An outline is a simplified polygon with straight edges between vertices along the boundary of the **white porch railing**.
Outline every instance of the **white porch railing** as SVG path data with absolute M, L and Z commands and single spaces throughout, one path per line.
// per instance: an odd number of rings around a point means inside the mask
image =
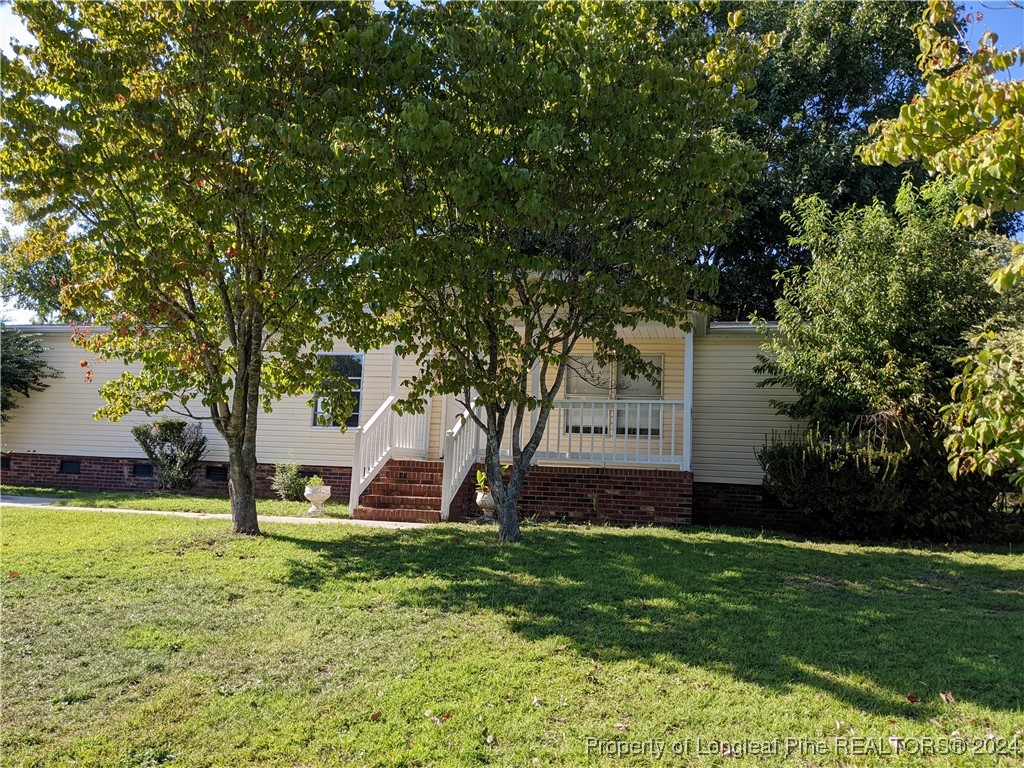
M 394 411 L 392 406 L 399 399 L 395 396 L 389 396 L 364 426 L 354 429 L 353 462 L 350 497 L 350 511 L 358 506 L 360 496 L 392 456 L 397 454 L 425 456 L 429 439 L 430 405 L 422 413 L 401 415 Z
M 462 484 L 469 470 L 481 454 L 482 437 L 483 433 L 469 417 L 469 411 L 465 410 L 456 417 L 456 422 L 452 429 L 448 430 L 445 436 L 443 460 L 444 462 L 441 505 L 441 520 L 447 520 L 451 503 Z
M 686 470 L 684 455 L 684 404 L 680 401 L 646 400 L 564 399 L 554 402 L 547 426 L 534 458 L 538 460 L 591 464 L 621 463 L 660 464 L 675 464 Z M 511 456 L 512 435 L 509 429 L 502 442 L 502 456 Z M 532 425 L 528 419 L 524 424 L 522 442 L 526 441 Z
M 681 470 L 688 471 L 684 437 L 684 403 L 680 401 L 646 400 L 564 399 L 555 402 L 534 460 L 592 465 L 614 463 L 661 465 L 677 465 Z M 470 420 L 468 410 L 457 417 L 455 426 L 446 433 L 444 447 L 444 466 L 441 516 L 447 520 L 450 505 L 473 464 L 483 457 L 483 432 Z M 508 428 L 502 442 L 502 459 L 510 459 L 512 451 L 512 428 Z M 533 423 L 532 419 L 525 419 L 521 444 L 527 440 Z

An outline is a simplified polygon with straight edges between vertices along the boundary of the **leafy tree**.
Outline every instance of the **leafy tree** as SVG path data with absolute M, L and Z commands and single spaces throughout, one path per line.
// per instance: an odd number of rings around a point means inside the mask
M 935 183 L 919 191 L 906 182 L 892 211 L 880 203 L 837 211 L 816 197 L 801 201 L 791 221 L 797 233 L 794 239 L 814 256 L 811 267 L 793 269 L 781 276 L 782 297 L 775 303 L 780 331 L 767 337 L 758 371 L 767 375 L 763 385 L 782 385 L 796 390 L 796 401 L 777 404 L 780 412 L 817 425 L 827 432 L 841 432 L 856 419 L 884 414 L 892 425 L 931 434 L 941 404 L 946 400 L 955 359 L 966 351 L 965 333 L 980 319 L 1008 308 L 985 279 L 1010 248 L 1005 238 L 966 230 L 953 223 L 960 200 L 950 184 Z
M 1004 76 L 1016 63 L 1024 64 L 1024 48 L 999 52 L 995 34 L 987 32 L 974 52 L 967 50 L 961 42 L 945 31 L 956 18 L 955 6 L 945 0 L 930 0 L 922 21 L 915 26 L 920 46 L 919 65 L 925 81 L 925 92 L 902 107 L 898 119 L 880 121 L 871 128 L 875 140 L 860 150 L 865 162 L 898 164 L 912 159 L 921 162 L 931 172 L 949 177 L 966 200 L 957 213 L 958 222 L 973 225 L 997 211 L 1019 211 L 1024 209 L 1024 134 L 1019 123 L 1024 107 L 1024 82 Z
M 1024 328 L 1018 327 L 1000 333 L 990 330 L 978 336 L 972 344 L 977 350 L 963 360 L 964 368 L 953 384 L 954 402 L 944 409 L 951 433 L 945 442 L 950 454 L 949 471 L 954 475 L 976 471 L 989 476 L 1005 471 L 1019 487 L 1024 488 Z
M 721 270 L 718 291 L 712 298 L 723 317 L 746 320 L 753 312 L 770 317 L 779 288 L 773 277 L 778 270 L 808 264 L 809 254 L 801 244 L 789 242 L 791 232 L 784 218 L 798 198 L 815 195 L 834 208 L 869 204 L 876 198 L 892 204 L 905 171 L 865 166 L 856 159 L 855 148 L 867 139 L 869 125 L 881 118 L 897 116 L 900 107 L 923 86 L 915 61 L 917 48 L 912 26 L 920 14 L 920 3 L 829 0 L 818 2 L 779 2 L 759 0 L 742 4 L 748 17 L 743 29 L 761 35 L 776 33 L 778 41 L 754 70 L 756 110 L 739 115 L 735 122 L 736 132 L 766 154 L 767 160 L 758 177 L 739 197 L 745 216 L 737 222 L 727 241 L 708 250 L 707 260 Z M 733 6 L 725 4 L 721 17 Z
M 395 25 L 408 36 L 409 60 L 419 66 L 382 104 L 382 145 L 373 151 L 387 159 L 396 174 L 382 194 L 382 207 L 393 212 L 384 247 L 361 254 L 368 277 L 364 297 L 385 334 L 420 362 L 423 371 L 412 379 L 409 407 L 416 408 L 429 393 L 454 393 L 486 435 L 486 475 L 497 506 L 501 542 L 520 540 L 517 506 L 524 481 L 577 342 L 592 338 L 600 362 L 615 356 L 628 375 L 655 375 L 618 331 L 645 321 L 685 322 L 697 292 L 709 289 L 713 276 L 696 264 L 699 248 L 718 239 L 737 209 L 734 194 L 756 168 L 755 155 L 724 128 L 735 114 L 752 106 L 741 90 L 756 55 L 751 41 L 729 29 L 715 29 L 703 10 L 692 4 L 593 3 L 476 3 L 399 5 Z M 513 437 L 509 479 L 503 479 L 499 444 L 508 429 Z M 541 392 L 530 393 L 532 371 L 538 372 Z M 536 425 L 527 417 L 536 408 Z
M 5 422 L 10 420 L 10 411 L 19 407 L 18 396 L 29 397 L 32 392 L 42 392 L 49 386 L 45 379 L 61 377 L 59 371 L 46 364 L 43 359 L 44 350 L 39 340 L 39 335 L 25 332 L 20 329 L 6 327 L 0 322 L 0 421 Z
M 338 317 L 324 317 L 318 304 L 325 289 L 342 290 L 359 204 L 355 198 L 367 186 L 354 183 L 361 156 L 355 143 L 337 144 L 333 126 L 366 108 L 363 94 L 376 73 L 372 54 L 389 30 L 366 5 L 305 3 L 105 3 L 29 2 L 14 6 L 38 43 L 19 47 L 3 63 L 2 161 L 5 194 L 16 203 L 31 204 L 26 240 L 53 228 L 71 241 L 71 276 L 62 296 L 67 307 L 81 310 L 108 330 L 75 332 L 75 342 L 102 357 L 142 362 L 141 373 L 128 372 L 101 388 L 107 402 L 97 415 L 115 420 L 133 409 L 154 413 L 165 409 L 210 420 L 228 445 L 234 531 L 258 534 L 254 492 L 258 411 L 283 395 L 339 388 L 316 353 L 332 345 Z
M 919 65 L 926 82 L 926 92 L 903 107 L 898 119 L 882 122 L 873 128 L 876 140 L 861 151 L 868 163 L 899 163 L 911 159 L 922 161 L 929 170 L 949 178 L 966 197 L 957 219 L 970 226 L 999 211 L 1024 211 L 1024 132 L 1020 123 L 1024 108 L 1024 81 L 1007 77 L 1011 67 L 1024 62 L 1024 48 L 999 52 L 995 35 L 987 33 L 973 53 L 941 27 L 955 19 L 955 6 L 944 0 L 931 0 L 916 30 L 920 45 Z M 1022 403 L 1024 399 L 1024 381 L 1019 373 L 1024 362 L 1019 348 L 999 346 L 997 337 L 987 333 L 974 342 L 980 351 L 969 358 L 953 392 L 956 400 L 945 412 L 953 431 L 947 441 L 951 472 L 1011 470 L 1019 486 L 1024 489 L 1024 449 L 1021 444 Z M 992 274 L 992 283 L 1000 290 L 1007 291 L 1024 272 L 1024 246 L 1016 245 L 1014 259 L 1008 259 Z M 1010 319 L 1010 332 L 1024 330 L 1024 315 L 1018 313 Z
M 72 247 L 85 245 L 73 242 L 67 235 L 72 225 L 71 216 L 50 215 L 41 226 L 31 228 L 23 236 L 15 234 L 9 226 L 0 230 L 0 296 L 12 306 L 34 312 L 34 321 L 42 324 L 59 321 L 80 322 L 87 320 L 82 312 L 61 307 L 61 291 L 70 276 Z M 7 216 L 9 223 L 16 226 L 29 220 L 31 205 L 13 205 Z

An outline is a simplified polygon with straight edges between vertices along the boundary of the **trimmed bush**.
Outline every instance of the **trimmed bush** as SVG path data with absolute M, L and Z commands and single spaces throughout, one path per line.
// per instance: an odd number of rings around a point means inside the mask
M 890 538 L 898 531 L 901 512 L 907 504 L 908 490 L 902 481 L 901 469 L 908 458 L 908 451 L 896 451 L 851 441 L 837 442 L 821 439 L 817 434 L 803 440 L 790 436 L 781 439 L 774 435 L 758 453 L 758 459 L 765 472 L 764 488 L 786 505 L 806 514 L 810 530 L 841 538 Z
M 1019 529 L 1020 505 L 999 503 L 1011 489 L 1005 477 L 970 476 L 953 479 L 946 470 L 946 460 L 940 444 L 910 446 L 880 442 L 876 435 L 856 434 L 843 440 L 831 439 L 813 430 L 802 438 L 774 435 L 756 455 L 765 473 L 764 488 L 786 505 L 805 514 L 809 530 L 835 538 L 882 540 L 897 538 L 1002 541 Z
M 304 497 L 304 489 L 307 482 L 306 477 L 301 474 L 301 467 L 298 462 L 288 461 L 275 464 L 275 472 L 271 482 L 271 487 L 282 501 L 301 501 Z
M 171 490 L 188 490 L 195 486 L 197 472 L 206 453 L 207 439 L 198 424 L 176 419 L 162 419 L 147 425 L 139 425 L 132 428 L 132 434 L 154 467 L 161 488 Z

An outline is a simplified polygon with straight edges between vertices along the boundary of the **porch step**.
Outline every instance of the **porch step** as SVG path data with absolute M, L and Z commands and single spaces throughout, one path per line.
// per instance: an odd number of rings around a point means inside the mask
M 413 484 L 389 482 L 375 482 L 371 484 L 369 492 L 376 496 L 380 495 L 429 497 L 440 501 L 441 495 L 441 488 L 440 483 L 434 484 Z
M 441 518 L 439 510 L 421 509 L 387 508 L 382 508 L 359 506 L 352 513 L 353 519 L 404 522 L 412 522 L 435 523 L 440 522 Z
M 378 493 L 375 487 L 372 494 L 363 495 L 360 506 L 365 508 L 384 509 L 408 509 L 412 510 L 433 509 L 440 506 L 440 493 L 436 497 L 432 496 L 398 495 L 394 494 Z
M 414 522 L 438 522 L 441 518 L 440 512 L 443 475 L 443 463 L 402 459 L 392 459 L 385 465 L 363 493 L 359 505 L 353 514 L 355 518 Z
M 444 475 L 444 471 L 405 469 L 394 469 L 390 470 L 385 466 L 378 477 L 386 477 L 390 480 L 397 480 L 403 482 L 439 482 Z

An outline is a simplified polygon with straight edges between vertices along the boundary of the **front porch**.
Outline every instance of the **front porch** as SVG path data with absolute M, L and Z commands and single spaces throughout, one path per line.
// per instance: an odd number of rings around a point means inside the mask
M 689 506 L 691 470 L 694 332 L 654 325 L 631 330 L 630 337 L 644 355 L 661 369 L 659 380 L 646 383 L 631 379 L 611 365 L 596 372 L 580 363 L 587 376 L 572 370 L 563 390 L 564 396 L 554 402 L 544 434 L 532 461 L 531 476 L 551 478 L 557 468 L 570 486 L 570 477 L 589 477 L 590 486 L 604 478 L 636 471 L 669 472 L 674 479 L 687 478 L 685 494 Z M 423 414 L 399 415 L 393 407 L 399 399 L 398 357 L 392 357 L 391 394 L 360 428 L 355 429 L 350 507 L 355 513 L 393 515 L 395 509 L 415 509 L 420 518 L 445 520 L 464 511 L 456 500 L 485 454 L 485 435 L 468 413 L 450 397 L 434 397 Z M 421 483 L 407 489 L 401 483 L 385 482 L 387 494 L 369 488 L 391 460 L 427 462 L 421 469 L 438 480 L 427 496 Z M 524 444 L 536 425 L 540 412 L 532 411 L 524 421 L 519 444 Z M 502 459 L 511 461 L 513 438 L 511 426 L 502 439 Z M 539 376 L 534 370 L 531 392 L 541 392 Z M 635 497 L 636 504 L 650 508 L 654 502 Z M 584 344 L 578 351 L 582 362 L 590 352 Z M 394 504 L 386 508 L 389 495 Z
M 562 399 L 555 402 L 533 464 L 523 498 L 524 514 L 546 503 L 563 511 L 559 516 L 603 520 L 602 505 L 613 504 L 617 521 L 671 522 L 689 514 L 692 476 L 689 471 L 687 401 L 655 400 Z M 365 519 L 442 520 L 470 514 L 474 468 L 481 468 L 485 450 L 484 434 L 465 410 L 455 416 L 453 426 L 445 432 L 439 458 L 428 455 L 430 414 L 400 415 L 392 408 L 397 398 L 391 396 L 362 428 L 356 429 L 350 505 L 354 515 Z M 507 430 L 502 445 L 502 459 L 511 460 L 512 430 Z M 523 426 L 522 442 L 532 431 L 539 415 L 534 411 Z M 632 514 L 619 506 L 631 500 L 642 513 Z M 658 506 L 667 505 L 672 509 L 663 520 Z M 685 501 L 685 511 L 676 503 Z M 686 499 L 674 499 L 682 492 Z

